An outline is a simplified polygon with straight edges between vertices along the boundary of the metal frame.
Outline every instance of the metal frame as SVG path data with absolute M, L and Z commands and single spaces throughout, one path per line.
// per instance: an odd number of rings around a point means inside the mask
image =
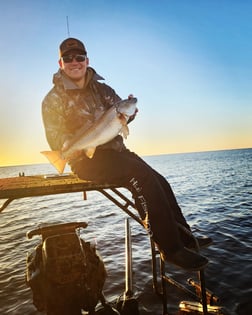
M 195 284 L 194 287 L 196 287 L 199 295 L 195 294 L 182 285 L 166 275 L 165 270 L 165 263 L 155 245 L 154 240 L 150 239 L 151 246 L 152 262 L 153 283 L 153 287 L 156 294 L 161 297 L 163 306 L 163 315 L 167 314 L 167 302 L 166 283 L 169 283 L 179 288 L 201 302 L 203 311 L 203 315 L 207 315 L 208 313 L 207 307 L 208 303 L 208 300 L 213 299 L 213 294 L 206 289 L 205 282 L 204 270 L 198 271 L 199 285 Z M 132 209 L 137 210 L 134 203 L 123 194 L 116 188 L 111 188 L 110 190 L 121 199 L 117 199 L 105 189 L 99 189 L 97 190 L 105 196 L 125 212 L 136 221 L 143 226 L 141 219 L 130 210 L 129 207 L 134 208 Z M 198 242 L 191 232 L 181 225 L 179 223 L 179 227 L 193 238 L 195 242 L 197 250 L 199 250 Z M 161 289 L 158 280 L 157 259 L 157 255 L 159 255 L 160 269 Z M 216 302 L 218 298 L 214 296 Z

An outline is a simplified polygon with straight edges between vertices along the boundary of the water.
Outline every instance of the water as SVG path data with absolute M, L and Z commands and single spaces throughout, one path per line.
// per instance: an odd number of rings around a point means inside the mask
M 211 260 L 205 272 L 207 287 L 221 298 L 221 305 L 226 307 L 231 315 L 252 315 L 252 261 L 251 257 L 252 235 L 252 149 L 236 150 L 167 155 L 152 156 L 143 158 L 167 178 L 172 186 L 189 224 L 196 233 L 211 236 L 215 244 L 201 252 Z M 42 197 L 26 198 L 14 201 L 0 215 L 0 314 L 22 314 L 33 315 L 42 314 L 37 311 L 32 304 L 32 296 L 24 281 L 26 253 L 32 250 L 40 238 L 27 240 L 25 234 L 39 223 L 61 221 L 65 222 L 83 220 L 89 222 L 88 228 L 83 231 L 82 235 L 85 239 L 95 242 L 104 260 L 108 273 L 108 277 L 104 288 L 105 294 L 109 299 L 119 296 L 124 290 L 124 224 L 125 214 L 102 195 L 97 192 L 88 192 L 88 200 L 84 201 L 81 193 L 54 195 Z M 133 247 L 134 291 L 139 298 L 141 310 L 141 314 L 162 314 L 162 307 L 159 299 L 152 290 L 152 284 L 149 241 L 145 232 L 139 224 L 130 220 L 131 224 Z M 37 165 L 6 167 L 0 168 L 0 177 L 18 176 L 19 171 L 28 175 L 55 173 L 49 164 Z M 182 291 L 168 288 L 169 295 L 168 299 L 170 312 L 174 311 L 181 299 L 191 300 Z M 173 274 L 174 278 L 185 283 L 188 277 L 197 277 L 195 273 L 187 273 L 170 265 L 168 272 Z

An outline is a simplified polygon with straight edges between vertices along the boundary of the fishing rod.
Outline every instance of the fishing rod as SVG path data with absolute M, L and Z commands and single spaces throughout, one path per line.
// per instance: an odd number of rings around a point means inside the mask
M 70 32 L 69 23 L 68 16 L 66 16 L 67 32 L 69 38 L 70 36 Z

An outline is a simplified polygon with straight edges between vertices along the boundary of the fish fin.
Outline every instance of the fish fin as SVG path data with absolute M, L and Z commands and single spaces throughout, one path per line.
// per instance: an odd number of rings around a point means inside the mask
M 62 156 L 60 151 L 42 151 L 41 154 L 43 154 L 56 169 L 59 173 L 59 174 L 63 174 L 65 166 L 67 162 Z
M 93 156 L 96 150 L 96 147 L 90 147 L 86 149 L 85 152 L 86 156 L 91 159 Z
M 123 126 L 126 125 L 127 125 L 127 120 L 125 116 L 121 113 L 118 113 L 118 118 L 120 119 L 121 123 Z
M 129 129 L 127 125 L 127 120 L 125 116 L 121 113 L 119 113 L 118 116 L 119 120 L 120 119 L 122 126 L 120 133 L 122 134 L 125 139 L 126 139 L 129 134 Z
M 127 125 L 123 125 L 125 126 L 122 126 L 121 132 L 124 138 L 126 139 L 129 134 L 129 129 Z

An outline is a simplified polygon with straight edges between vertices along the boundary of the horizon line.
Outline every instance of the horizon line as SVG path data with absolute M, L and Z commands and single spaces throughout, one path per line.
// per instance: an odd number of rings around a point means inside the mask
M 225 151 L 244 150 L 248 150 L 252 149 L 252 147 L 242 147 L 240 148 L 236 148 L 220 149 L 212 150 L 194 151 L 179 152 L 167 153 L 152 154 L 138 155 L 141 157 L 148 157 L 166 155 L 173 155 L 186 154 L 201 153 L 214 152 Z M 10 167 L 23 166 L 36 165 L 40 165 L 51 164 L 47 162 L 44 163 L 34 163 L 16 164 L 4 165 L 0 165 L 0 168 Z

